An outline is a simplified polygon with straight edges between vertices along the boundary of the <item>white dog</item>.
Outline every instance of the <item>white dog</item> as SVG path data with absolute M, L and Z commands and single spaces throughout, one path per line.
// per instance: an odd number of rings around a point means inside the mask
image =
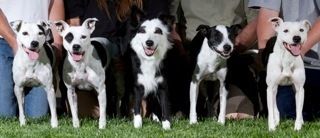
M 309 22 L 305 20 L 300 22 L 283 22 L 282 18 L 275 17 L 270 19 L 270 21 L 274 28 L 277 33 L 276 41 L 273 48 L 273 53 L 271 53 L 268 60 L 267 69 L 267 73 L 266 82 L 268 86 L 267 91 L 268 120 L 269 131 L 275 130 L 280 121 L 278 107 L 277 109 L 276 98 L 278 85 L 294 85 L 295 90 L 296 104 L 296 113 L 295 130 L 300 130 L 302 126 L 303 122 L 302 111 L 304 100 L 304 93 L 305 73 L 304 64 L 302 59 L 300 55 L 302 45 L 306 41 L 307 37 L 307 33 L 311 26 Z
M 50 27 L 47 23 L 39 21 L 38 23 L 29 23 L 20 21 L 16 21 L 11 23 L 12 28 L 16 31 L 17 37 L 18 49 L 13 62 L 13 79 L 15 83 L 14 90 L 15 94 L 17 98 L 19 110 L 19 114 L 20 126 L 25 125 L 26 122 L 23 108 L 24 98 L 24 87 L 42 86 L 46 90 L 51 113 L 51 127 L 57 127 L 58 123 L 56 109 L 56 104 L 55 93 L 53 85 L 53 80 L 52 65 L 54 61 L 53 52 L 52 50 L 46 41 Z
M 90 36 L 95 28 L 96 18 L 89 18 L 83 22 L 82 26 L 70 26 L 63 21 L 58 21 L 54 23 L 58 31 L 63 38 L 63 45 L 66 50 L 68 55 L 64 62 L 63 69 L 63 74 L 62 78 L 67 88 L 67 93 L 72 115 L 73 125 L 76 128 L 80 126 L 78 115 L 78 111 L 77 96 L 75 90 L 77 88 L 83 90 L 90 90 L 95 89 L 98 95 L 98 100 L 100 109 L 99 128 L 101 129 L 105 128 L 106 124 L 106 93 L 105 78 L 106 62 L 103 62 L 104 58 L 99 58 L 99 52 L 106 50 L 104 49 L 101 51 L 96 49 L 96 44 L 95 46 L 91 40 Z M 108 54 L 106 51 L 104 55 Z

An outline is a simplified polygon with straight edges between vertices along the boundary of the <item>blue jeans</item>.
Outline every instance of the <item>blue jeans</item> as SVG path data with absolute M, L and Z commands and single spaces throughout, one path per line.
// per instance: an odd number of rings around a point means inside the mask
M 16 116 L 18 112 L 17 103 L 14 92 L 14 84 L 12 76 L 12 68 L 13 60 L 14 56 L 13 56 L 11 48 L 5 40 L 1 39 L 0 40 L 0 116 L 3 117 L 12 117 Z M 25 88 L 25 94 L 24 105 L 25 115 L 31 117 L 35 118 L 43 116 L 47 114 L 49 109 L 48 105 L 47 96 L 47 95 L 44 89 L 40 87 L 35 87 L 33 88 Z
M 315 108 L 312 106 L 316 104 L 314 103 L 319 103 L 318 96 L 319 96 L 318 92 L 320 89 L 319 83 L 320 79 L 320 70 L 315 69 L 311 69 L 305 68 L 306 76 L 306 81 L 304 86 L 305 90 L 305 95 L 303 111 L 303 116 L 304 120 L 309 120 L 313 118 L 316 114 L 316 113 L 320 112 L 318 108 Z M 288 118 L 295 118 L 296 113 L 295 106 L 295 93 L 292 86 L 279 86 L 278 89 L 277 100 L 277 104 L 280 114 L 281 117 Z

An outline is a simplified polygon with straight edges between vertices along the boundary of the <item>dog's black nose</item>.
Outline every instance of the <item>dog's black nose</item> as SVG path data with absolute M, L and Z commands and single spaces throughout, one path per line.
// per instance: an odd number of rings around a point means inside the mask
M 226 45 L 223 46 L 225 52 L 226 51 L 230 51 L 231 49 L 231 45 L 226 44 Z
M 38 47 L 39 46 L 39 42 L 35 41 L 32 41 L 31 43 L 31 47 L 34 48 Z
M 151 40 L 147 40 L 146 43 L 146 45 L 150 47 L 154 45 L 154 42 Z
M 81 46 L 78 44 L 76 44 L 72 46 L 72 48 L 75 52 L 76 51 L 80 50 Z
M 300 43 L 301 41 L 301 37 L 299 36 L 294 36 L 293 38 L 293 42 L 296 43 Z

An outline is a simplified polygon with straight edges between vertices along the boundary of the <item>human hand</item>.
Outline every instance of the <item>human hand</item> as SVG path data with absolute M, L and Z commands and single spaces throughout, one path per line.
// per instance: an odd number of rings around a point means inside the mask
M 172 39 L 172 40 L 181 42 L 182 40 L 180 36 L 176 31 L 176 24 L 173 24 L 171 33 L 170 34 L 170 35 Z

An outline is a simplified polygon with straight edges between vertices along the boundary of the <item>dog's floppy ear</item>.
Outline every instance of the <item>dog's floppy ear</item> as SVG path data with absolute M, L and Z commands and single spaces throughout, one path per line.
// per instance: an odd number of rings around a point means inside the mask
M 171 32 L 173 27 L 173 25 L 175 22 L 175 17 L 171 15 L 166 14 L 162 14 L 157 17 L 162 21 L 162 23 L 168 26 L 169 32 Z
M 53 37 L 51 29 L 51 24 L 53 24 L 49 21 L 38 21 L 37 24 L 40 30 L 42 30 L 45 35 L 46 39 L 47 42 L 52 43 L 53 43 Z
M 242 30 L 242 26 L 240 24 L 236 24 L 234 25 L 229 26 L 231 27 L 226 27 L 228 28 L 229 36 L 234 43 L 236 36 L 238 36 L 238 35 L 241 31 Z
M 242 30 L 242 26 L 240 24 L 237 24 L 230 26 L 230 31 L 233 35 L 234 34 L 238 35 L 241 31 Z
M 88 31 L 89 29 L 91 33 L 94 31 L 95 27 L 96 20 L 97 21 L 99 20 L 96 18 L 89 18 L 87 19 L 83 22 L 82 26 L 88 29 Z
M 270 18 L 269 20 L 272 24 L 274 29 L 276 30 L 280 25 L 281 23 L 282 25 L 283 21 L 281 18 L 277 17 L 272 17 L 274 18 Z
M 37 24 L 45 29 L 45 30 L 49 30 L 51 26 L 51 25 L 50 21 L 38 21 L 38 23 Z
M 10 22 L 10 25 L 12 29 L 16 32 L 19 32 L 22 24 L 22 20 L 18 20 Z
M 200 31 L 204 36 L 208 33 L 207 32 L 210 28 L 210 26 L 201 24 L 201 25 L 198 26 L 196 30 L 196 31 Z
M 304 20 L 300 22 L 306 27 L 308 31 L 311 29 L 311 24 L 308 20 Z
M 61 35 L 62 35 L 64 31 L 68 28 L 69 28 L 69 26 L 65 21 L 61 20 L 60 21 L 56 21 L 54 22 L 55 28 L 56 28 L 58 33 Z

